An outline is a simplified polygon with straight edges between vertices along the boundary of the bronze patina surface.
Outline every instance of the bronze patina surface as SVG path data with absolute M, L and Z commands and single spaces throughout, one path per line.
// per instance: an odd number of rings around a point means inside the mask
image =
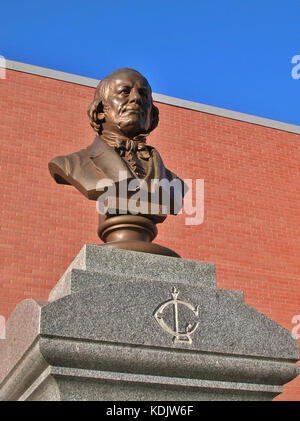
M 179 180 L 184 194 L 184 183 L 172 172 L 166 168 L 160 155 L 155 148 L 146 144 L 146 137 L 157 127 L 159 119 L 159 109 L 153 104 L 151 87 L 145 77 L 135 70 L 126 68 L 114 71 L 99 83 L 96 89 L 94 99 L 88 108 L 88 114 L 91 125 L 96 132 L 96 136 L 92 144 L 86 148 L 66 156 L 59 156 L 51 160 L 49 164 L 50 173 L 57 183 L 72 185 L 90 200 L 97 200 L 104 191 L 97 190 L 97 182 L 108 178 L 118 186 L 120 182 L 120 172 L 122 172 L 122 182 L 129 182 L 134 179 L 143 180 L 150 186 L 152 180 Z M 163 213 L 152 215 L 150 213 L 134 215 L 130 214 L 121 215 L 117 207 L 114 214 L 99 215 L 99 235 L 106 245 L 140 251 L 178 256 L 175 252 L 158 245 L 151 244 L 152 239 L 157 235 L 156 224 L 164 221 L 167 215 Z M 174 198 L 170 191 L 170 214 L 174 213 L 172 203 Z M 134 193 L 128 192 L 128 198 Z

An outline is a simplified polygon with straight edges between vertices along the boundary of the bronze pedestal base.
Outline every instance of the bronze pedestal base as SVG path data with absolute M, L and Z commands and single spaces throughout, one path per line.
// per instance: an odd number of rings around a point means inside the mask
M 157 228 L 155 223 L 149 218 L 145 216 L 135 215 L 120 215 L 107 217 L 99 214 L 99 224 L 98 235 L 104 243 L 102 246 L 124 249 L 168 256 L 176 257 L 180 257 L 177 253 L 170 249 L 158 244 L 152 243 L 152 241 L 157 235 Z

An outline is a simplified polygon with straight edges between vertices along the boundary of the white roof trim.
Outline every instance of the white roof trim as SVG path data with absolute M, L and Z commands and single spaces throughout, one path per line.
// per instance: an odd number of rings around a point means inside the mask
M 154 101 L 166 104 L 210 114 L 241 121 L 262 126 L 273 128 L 284 131 L 300 134 L 300 126 L 265 118 L 221 108 L 181 99 L 161 94 L 153 93 L 153 97 Z M 10 60 L 6 60 L 6 68 L 12 70 L 23 72 L 76 84 L 95 88 L 98 84 L 99 80 L 46 68 Z

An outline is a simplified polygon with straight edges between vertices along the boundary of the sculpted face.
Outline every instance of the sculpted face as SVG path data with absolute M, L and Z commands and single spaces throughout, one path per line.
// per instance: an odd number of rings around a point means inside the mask
M 113 76 L 110 80 L 106 98 L 103 102 L 104 111 L 103 116 L 99 115 L 100 118 L 104 116 L 103 128 L 111 130 L 115 132 L 120 131 L 129 137 L 133 137 L 142 133 L 146 133 L 150 127 L 151 119 L 152 102 L 151 89 L 147 81 L 135 71 L 125 70 Z

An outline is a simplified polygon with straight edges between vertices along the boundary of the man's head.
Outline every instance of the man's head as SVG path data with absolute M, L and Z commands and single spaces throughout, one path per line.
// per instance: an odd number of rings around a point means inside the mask
M 132 69 L 124 68 L 115 71 L 101 81 L 96 89 L 94 100 L 89 106 L 88 111 L 90 122 L 95 131 L 99 134 L 105 129 L 117 133 L 122 133 L 128 137 L 132 138 L 138 135 L 150 133 L 158 125 L 158 109 L 153 105 L 151 88 L 147 80 L 138 72 Z

